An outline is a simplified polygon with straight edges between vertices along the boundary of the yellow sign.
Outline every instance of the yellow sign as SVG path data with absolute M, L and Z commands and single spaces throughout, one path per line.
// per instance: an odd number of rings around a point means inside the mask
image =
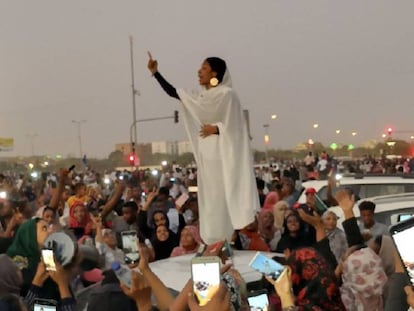
M 0 151 L 9 151 L 13 150 L 14 144 L 14 139 L 12 138 L 1 138 L 0 136 Z

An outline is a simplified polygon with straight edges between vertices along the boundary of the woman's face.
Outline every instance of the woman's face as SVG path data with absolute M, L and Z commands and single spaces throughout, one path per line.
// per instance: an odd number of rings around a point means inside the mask
M 265 213 L 263 216 L 262 221 L 263 219 L 263 225 L 266 226 L 274 225 L 274 215 L 271 213 Z
M 155 227 L 157 227 L 161 225 L 166 225 L 166 219 L 164 214 L 162 213 L 156 213 L 153 215 L 153 219 Z
M 210 79 L 217 76 L 216 72 L 213 72 L 211 68 L 209 63 L 206 61 L 204 61 L 201 66 L 201 67 L 198 72 L 199 80 L 200 85 L 206 86 L 210 84 Z
M 36 225 L 37 242 L 40 248 L 43 246 L 45 240 L 46 240 L 50 233 L 48 224 L 43 220 L 39 220 Z
M 167 240 L 169 237 L 169 232 L 166 226 L 162 225 L 157 227 L 156 234 L 157 239 L 162 242 Z
M 197 243 L 192 234 L 190 230 L 186 229 L 183 229 L 181 235 L 180 244 L 181 244 L 183 248 L 190 249 L 194 249 L 197 245 Z
M 54 213 L 52 211 L 48 210 L 43 213 L 43 220 L 45 220 L 50 226 L 53 223 L 54 219 Z
M 85 208 L 83 205 L 79 205 L 74 207 L 74 211 L 73 215 L 74 219 L 78 222 L 83 222 L 85 218 L 86 213 Z
M 335 214 L 329 213 L 322 219 L 325 229 L 330 231 L 335 229 L 337 226 L 337 218 Z
M 300 225 L 299 219 L 295 216 L 290 215 L 290 216 L 286 218 L 286 222 L 288 231 L 291 232 L 295 232 L 299 231 Z

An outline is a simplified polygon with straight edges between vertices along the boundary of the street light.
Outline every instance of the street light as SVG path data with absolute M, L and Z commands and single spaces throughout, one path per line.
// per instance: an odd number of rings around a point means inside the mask
M 341 132 L 340 128 L 339 130 L 338 128 L 335 132 L 337 133 L 335 134 L 340 134 Z
M 81 125 L 84 123 L 86 123 L 86 120 L 72 120 L 72 124 L 73 123 L 77 125 L 78 133 L 78 139 L 80 155 L 80 159 L 82 159 L 83 156 L 82 145 L 81 129 Z
M 272 121 L 273 120 L 277 119 L 277 115 L 275 114 L 274 113 L 271 117 Z
M 314 125 L 313 123 L 313 128 L 316 129 L 319 127 L 319 124 L 315 123 Z
M 265 150 L 266 162 L 269 163 L 268 148 L 269 143 L 270 145 L 269 129 L 269 124 L 264 124 L 263 126 L 265 133 L 264 138 Z
M 382 134 L 381 136 L 382 138 L 386 138 L 388 136 L 386 134 Z
M 358 133 L 354 131 L 353 133 L 352 131 L 352 136 L 354 136 L 354 138 L 357 134 Z

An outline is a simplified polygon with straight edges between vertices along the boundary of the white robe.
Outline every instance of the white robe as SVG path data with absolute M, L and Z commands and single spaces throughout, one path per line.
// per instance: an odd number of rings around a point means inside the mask
M 227 71 L 223 80 L 217 87 L 203 90 L 197 95 L 190 94 L 183 90 L 176 90 L 183 105 L 182 114 L 186 130 L 191 142 L 197 164 L 199 218 L 200 216 L 200 234 L 205 243 L 212 243 L 225 238 L 230 240 L 234 230 L 243 228 L 254 221 L 255 214 L 260 208 L 253 171 L 252 153 L 249 136 L 241 105 L 237 96 L 231 87 L 230 78 Z M 220 135 L 211 135 L 204 139 L 199 136 L 200 129 L 203 124 L 213 124 L 218 126 Z

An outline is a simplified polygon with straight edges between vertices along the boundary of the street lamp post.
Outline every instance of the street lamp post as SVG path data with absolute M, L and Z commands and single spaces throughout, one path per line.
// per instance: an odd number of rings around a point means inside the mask
M 265 134 L 264 136 L 265 150 L 266 161 L 269 165 L 269 163 L 268 146 L 270 142 L 269 131 L 269 124 L 264 124 L 263 126 Z
M 78 141 L 79 145 L 80 159 L 82 159 L 83 155 L 82 144 L 81 129 L 81 125 L 84 123 L 86 123 L 86 120 L 72 120 L 72 124 L 73 123 L 77 125 L 78 133 Z
M 134 67 L 133 46 L 133 37 L 131 36 L 129 37 L 130 41 L 130 54 L 131 74 L 131 88 L 132 92 L 133 124 L 133 130 L 134 128 L 133 136 L 133 140 L 131 140 L 131 151 L 135 156 L 136 154 L 137 140 L 137 127 L 136 122 L 137 124 L 136 113 L 136 100 L 135 95 L 140 95 L 138 90 L 135 89 Z
M 31 156 L 33 157 L 35 155 L 34 140 L 34 139 L 39 136 L 36 134 L 27 134 L 27 138 L 28 137 L 30 141 L 31 151 Z

